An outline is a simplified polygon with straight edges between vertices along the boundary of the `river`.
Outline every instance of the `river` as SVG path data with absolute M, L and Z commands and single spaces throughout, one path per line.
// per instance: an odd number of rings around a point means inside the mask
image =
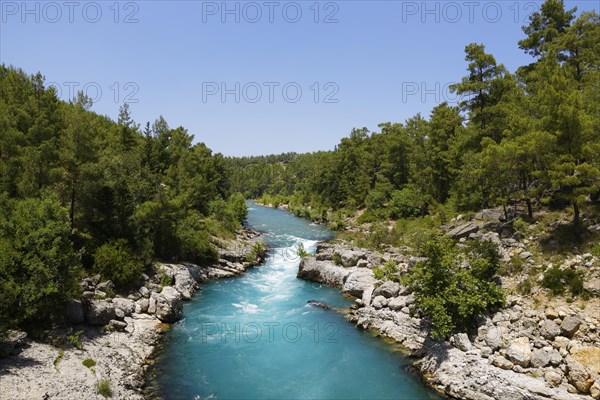
M 323 226 L 314 224 L 281 210 L 258 206 L 250 202 L 247 226 L 264 233 L 263 239 L 271 250 L 264 264 L 239 277 L 209 282 L 184 307 L 184 319 L 175 324 L 166 336 L 162 354 L 156 366 L 156 380 L 166 400 L 179 399 L 397 399 L 407 400 L 439 399 L 406 370 L 409 361 L 394 347 L 366 332 L 358 330 L 336 311 L 308 305 L 307 301 L 316 300 L 335 308 L 348 307 L 352 302 L 335 289 L 295 278 L 299 263 L 297 248 L 301 243 L 308 252 L 315 252 L 317 242 L 332 238 L 332 232 Z

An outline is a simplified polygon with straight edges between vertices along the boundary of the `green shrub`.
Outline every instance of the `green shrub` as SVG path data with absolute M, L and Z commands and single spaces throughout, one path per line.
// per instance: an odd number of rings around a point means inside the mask
M 127 243 L 124 239 L 117 239 L 104 244 L 97 249 L 94 255 L 95 265 L 96 270 L 102 275 L 104 279 L 110 279 L 118 288 L 125 288 L 130 287 L 142 277 L 143 265 L 133 254 Z
M 265 256 L 267 250 L 266 245 L 262 242 L 257 241 L 255 242 L 254 242 L 250 251 L 247 256 L 247 261 L 251 262 L 252 263 L 256 262 L 261 259 Z
M 160 287 L 170 286 L 172 283 L 172 278 L 163 271 L 161 271 L 160 281 L 159 286 L 160 284 Z
M 301 258 L 303 258 L 309 255 L 309 254 L 305 249 L 303 243 L 300 243 L 297 247 L 297 255 Z
M 80 330 L 73 334 L 74 335 L 67 336 L 67 341 L 73 345 L 73 346 L 79 350 L 83 350 L 83 345 L 81 341 L 81 336 L 84 332 Z
M 375 278 L 379 280 L 385 281 L 389 281 L 400 282 L 400 277 L 398 273 L 398 269 L 396 263 L 390 260 L 390 261 L 385 262 L 383 266 L 379 267 L 373 268 L 373 273 Z
M 356 220 L 358 224 L 366 224 L 375 222 L 380 220 L 384 218 L 381 215 L 381 210 L 375 210 L 369 209 L 367 208 Z
M 521 218 L 517 218 L 513 223 L 513 227 L 514 231 L 518 233 L 522 237 L 527 237 L 530 231 L 530 224 Z
M 110 381 L 105 379 L 98 382 L 97 387 L 98 394 L 102 395 L 103 397 L 108 398 L 113 396 L 113 393 L 111 387 Z
M 424 246 L 432 237 L 437 235 L 438 231 L 435 227 L 435 221 L 429 216 L 408 219 L 401 219 L 397 220 L 391 232 L 392 242 L 391 244 L 398 245 L 406 245 L 417 251 L 419 254 L 424 255 L 423 250 Z
M 424 195 L 416 185 L 406 185 L 403 189 L 393 192 L 389 207 L 393 218 L 411 218 L 427 214 L 427 203 Z
M 230 211 L 234 217 L 236 222 L 240 225 L 247 219 L 248 210 L 244 196 L 240 193 L 236 193 L 229 197 L 227 201 L 227 206 Z
M 396 241 L 396 237 L 393 231 L 389 229 L 388 224 L 383 222 L 378 223 L 373 223 L 369 228 L 369 233 L 366 238 L 366 247 L 377 250 L 379 249 L 384 245 L 393 245 Z
M 58 352 L 58 354 L 56 358 L 54 359 L 53 364 L 56 369 L 64 356 L 64 349 L 60 348 Z
M 504 276 L 509 275 L 513 275 L 522 272 L 525 264 L 525 261 L 518 255 L 520 254 L 516 254 L 511 257 L 510 261 L 503 263 L 499 270 L 499 274 Z
M 333 230 L 339 231 L 344 229 L 345 227 L 343 213 L 339 210 L 335 212 L 329 217 L 329 220 L 328 227 Z
M 92 359 L 88 358 L 84 360 L 83 359 L 82 363 L 85 367 L 90 368 L 94 367 L 96 365 L 96 361 Z
M 367 208 L 372 209 L 379 209 L 384 208 L 387 200 L 386 194 L 381 191 L 377 190 L 371 190 L 365 199 L 365 204 Z
M 451 201 L 449 201 L 443 204 L 438 203 L 434 203 L 430 206 L 429 211 L 430 215 L 434 217 L 436 225 L 444 225 L 450 222 L 452 218 L 456 217 L 456 212 Z
M 574 270 L 570 269 L 561 270 L 558 266 L 554 266 L 545 272 L 542 281 L 542 286 L 550 290 L 553 295 L 562 295 L 568 287 L 572 295 L 576 296 L 583 294 L 583 280 L 581 274 Z
M 596 245 L 592 247 L 591 252 L 591 254 L 597 257 L 600 257 L 600 244 L 596 244 Z
M 469 262 L 472 274 L 478 279 L 482 281 L 489 281 L 496 275 L 500 265 L 500 257 L 497 245 L 490 241 L 476 241 L 471 242 L 468 248 Z
M 486 245 L 482 248 L 470 249 L 468 254 L 462 253 L 448 237 L 436 237 L 429 240 L 425 245 L 424 251 L 429 260 L 419 263 L 404 277 L 403 281 L 415 294 L 415 301 L 418 309 L 426 315 L 431 321 L 432 327 L 431 334 L 432 338 L 444 338 L 456 331 L 469 331 L 474 328 L 476 319 L 485 312 L 502 304 L 504 297 L 501 287 L 490 277 L 495 273 L 494 268 L 497 264 L 497 255 L 492 255 L 492 248 Z
M 333 257 L 333 261 L 335 265 L 342 265 L 342 261 L 340 253 L 336 252 L 334 252 Z

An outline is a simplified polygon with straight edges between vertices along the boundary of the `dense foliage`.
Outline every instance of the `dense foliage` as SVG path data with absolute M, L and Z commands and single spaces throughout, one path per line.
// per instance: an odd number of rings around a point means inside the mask
M 584 12 L 575 20 L 575 10 L 566 10 L 561 0 L 547 0 L 538 12 L 532 14 L 528 25 L 523 27 L 526 36 L 518 46 L 535 59 L 512 74 L 478 43 L 468 44 L 465 49 L 468 74 L 450 88 L 463 100 L 456 106 L 445 103 L 437 105 L 427 119 L 418 114 L 402 123 L 381 123 L 379 132 L 370 132 L 365 128 L 353 130 L 333 151 L 308 154 L 285 154 L 274 156 L 227 159 L 233 189 L 272 204 L 289 203 L 293 212 L 318 220 L 337 218 L 329 210 L 339 210 L 347 215 L 364 208 L 363 221 L 368 222 L 389 217 L 402 218 L 418 216 L 441 204 L 460 210 L 470 210 L 522 201 L 528 206 L 530 215 L 534 204 L 572 207 L 576 229 L 580 223 L 580 206 L 586 202 L 598 203 L 600 179 L 600 16 L 595 12 Z
M 117 284 L 117 290 L 136 283 L 145 267 L 155 258 L 167 260 L 185 260 L 199 263 L 212 260 L 217 256 L 212 237 L 231 234 L 246 217 L 244 196 L 229 196 L 229 186 L 224 159 L 201 143 L 193 144 L 193 137 L 182 127 L 171 129 L 162 117 L 142 129 L 133 121 L 127 103 L 121 107 L 117 123 L 91 111 L 92 102 L 81 93 L 70 102 L 60 101 L 52 88 L 46 88 L 41 74 L 29 76 L 19 69 L 0 65 L 0 329 L 50 321 L 61 313 L 66 300 L 77 295 L 77 281 L 83 273 L 98 273 Z
M 70 231 L 68 215 L 55 196 L 49 193 L 41 193 L 39 198 L 15 199 L 8 199 L 6 195 L 0 196 L 0 301 L 0 330 L 18 324 L 29 326 L 40 320 L 46 320 L 55 313 L 61 311 L 61 306 L 75 291 L 79 270 L 79 259 L 70 240 Z
M 413 290 L 417 307 L 429 317 L 432 324 L 431 335 L 435 338 L 444 338 L 454 331 L 468 331 L 473 329 L 477 318 L 489 310 L 502 304 L 504 300 L 502 290 L 493 279 L 499 265 L 499 259 L 496 246 L 491 242 L 476 242 L 473 248 L 466 254 L 458 250 L 451 239 L 442 236 L 433 238 L 426 243 L 422 252 L 427 255 L 428 259 L 417 264 L 404 279 L 404 283 Z

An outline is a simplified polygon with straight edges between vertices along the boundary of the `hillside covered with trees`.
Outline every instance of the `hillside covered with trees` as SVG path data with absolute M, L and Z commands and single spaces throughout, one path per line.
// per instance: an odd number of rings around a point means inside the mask
M 29 76 L 19 69 L 3 65 L 0 69 L 0 258 L 0 329 L 41 327 L 62 317 L 65 301 L 78 294 L 78 284 L 82 275 L 100 273 L 103 279 L 111 279 L 118 291 L 136 283 L 154 258 L 167 261 L 182 260 L 199 263 L 212 261 L 217 255 L 212 237 L 228 236 L 237 229 L 245 218 L 246 208 L 242 195 L 230 196 L 228 179 L 224 159 L 201 143 L 193 144 L 193 136 L 181 127 L 172 130 L 162 116 L 142 129 L 133 121 L 127 104 L 121 107 L 117 122 L 91 111 L 91 101 L 81 94 L 69 102 L 60 101 L 52 88 L 46 88 L 41 74 Z
M 462 101 L 457 105 L 442 103 L 436 106 L 427 118 L 419 114 L 403 122 L 386 122 L 379 125 L 380 131 L 371 133 L 367 128 L 355 129 L 332 151 L 274 156 L 227 159 L 233 190 L 275 205 L 286 203 L 298 214 L 338 226 L 344 218 L 361 210 L 360 222 L 416 217 L 430 213 L 448 215 L 448 210 L 467 211 L 502 205 L 506 213 L 510 205 L 520 202 L 526 205 L 530 218 L 536 205 L 571 209 L 576 232 L 581 228 L 580 209 L 585 204 L 598 205 L 600 181 L 600 16 L 595 12 L 584 12 L 575 19 L 575 9 L 567 10 L 561 0 L 547 0 L 523 28 L 526 37 L 517 44 L 519 48 L 532 57 L 531 63 L 511 72 L 479 43 L 471 43 L 465 47 L 467 74 L 450 88 Z

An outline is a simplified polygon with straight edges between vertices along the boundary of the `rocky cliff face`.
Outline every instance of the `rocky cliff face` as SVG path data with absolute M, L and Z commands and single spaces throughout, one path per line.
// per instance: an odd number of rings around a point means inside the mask
M 408 354 L 415 358 L 414 367 L 428 384 L 441 393 L 455 398 L 471 400 L 554 399 L 600 399 L 600 303 L 597 298 L 587 301 L 585 309 L 578 309 L 559 299 L 542 306 L 533 304 L 528 298 L 512 295 L 503 310 L 481 319 L 477 334 L 469 336 L 465 333 L 456 334 L 447 341 L 433 341 L 428 338 L 427 320 L 417 317 L 412 294 L 399 283 L 375 280 L 371 269 L 386 260 L 396 261 L 400 271 L 408 271 L 418 260 L 401 254 L 395 249 L 380 253 L 324 243 L 320 245 L 316 256 L 303 258 L 298 277 L 330 285 L 356 297 L 356 304 L 347 317 L 362 329 L 372 329 L 382 336 L 392 338 L 406 348 Z M 511 252 L 515 245 L 511 242 L 501 248 L 501 252 Z

